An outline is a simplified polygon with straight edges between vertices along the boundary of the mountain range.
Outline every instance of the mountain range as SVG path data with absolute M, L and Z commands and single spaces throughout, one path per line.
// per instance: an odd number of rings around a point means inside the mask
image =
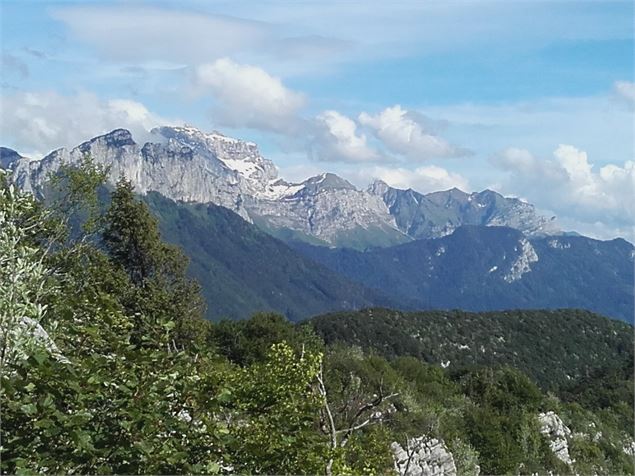
M 121 128 L 89 140 L 72 149 L 56 149 L 40 160 L 32 160 L 8 148 L 0 148 L 0 167 L 8 169 L 13 181 L 24 190 L 43 195 L 43 185 L 62 163 L 77 164 L 88 153 L 96 163 L 109 167 L 109 181 L 113 183 L 123 176 L 130 180 L 158 217 L 164 238 L 180 245 L 191 259 L 191 273 L 201 282 L 209 306 L 208 317 L 243 318 L 258 310 L 279 311 L 295 321 L 323 312 L 380 305 L 403 309 L 461 308 L 468 310 L 580 307 L 628 321 L 633 320 L 633 245 L 623 240 L 601 241 L 562 233 L 554 219 L 539 215 L 532 204 L 488 190 L 471 194 L 455 189 L 424 194 L 411 190 L 400 190 L 378 180 L 361 190 L 336 174 L 326 173 L 292 184 L 279 177 L 275 164 L 261 155 L 256 144 L 224 136 L 217 132 L 205 133 L 191 127 L 162 127 L 152 130 L 152 141 L 139 145 L 130 132 Z
M 31 160 L 5 147 L 1 158 L 3 167 L 11 169 L 14 179 L 23 189 L 36 191 L 62 163 L 76 164 L 88 153 L 98 163 L 110 167 L 110 178 L 113 183 L 121 176 L 127 177 L 141 194 L 154 190 L 173 200 L 200 203 L 212 203 L 226 207 L 275 236 L 317 244 L 364 249 L 368 247 L 387 246 L 424 238 L 434 238 L 447 235 L 461 225 L 510 226 L 532 236 L 559 233 L 554 221 L 538 215 L 532 205 L 517 199 L 504 197 L 490 190 L 469 194 L 456 189 L 426 194 L 393 188 L 381 181 L 375 181 L 365 190 L 360 190 L 336 174 L 324 173 L 299 183 L 290 183 L 280 178 L 274 164 L 261 155 L 255 143 L 230 138 L 216 132 L 205 133 L 190 127 L 160 127 L 152 131 L 153 141 L 142 144 L 136 143 L 128 130 L 118 129 L 85 142 L 70 150 L 62 148 L 53 151 L 40 160 Z

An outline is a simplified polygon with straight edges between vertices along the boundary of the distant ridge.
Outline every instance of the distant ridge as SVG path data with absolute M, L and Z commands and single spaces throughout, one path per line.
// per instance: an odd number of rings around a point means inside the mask
M 634 310 L 634 265 L 635 248 L 625 240 L 600 241 L 580 236 L 535 237 L 530 239 L 517 230 L 505 227 L 463 226 L 450 235 L 430 240 L 419 240 L 393 247 L 371 249 L 364 252 L 347 249 L 328 249 L 297 242 L 293 246 L 308 257 L 353 280 L 370 288 L 381 290 L 396 300 L 414 299 L 420 309 L 463 309 L 477 311 L 517 308 L 558 308 L 571 307 L 588 309 L 611 317 L 633 322 Z

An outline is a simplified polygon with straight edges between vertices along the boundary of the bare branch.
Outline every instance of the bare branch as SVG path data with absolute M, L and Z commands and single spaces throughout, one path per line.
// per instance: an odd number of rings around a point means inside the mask
M 371 402 L 367 403 L 360 408 L 353 419 L 353 423 L 366 411 L 376 407 L 388 399 L 393 398 L 399 395 L 398 393 L 394 393 L 384 396 L 380 388 L 380 394 L 376 399 Z
M 324 407 L 327 415 L 330 428 L 331 438 L 331 442 L 332 450 L 335 450 L 337 447 L 337 434 L 335 425 L 332 413 L 328 402 L 326 390 L 323 377 L 323 364 L 324 363 L 320 362 L 320 369 L 317 377 L 319 388 L 320 393 L 324 400 Z M 327 476 L 331 476 L 332 474 L 333 457 L 331 457 L 328 462 L 326 468 L 326 472 Z

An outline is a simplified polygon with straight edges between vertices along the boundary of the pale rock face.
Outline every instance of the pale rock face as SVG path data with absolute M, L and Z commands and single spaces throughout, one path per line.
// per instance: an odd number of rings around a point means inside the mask
M 531 271 L 531 263 L 536 263 L 539 259 L 537 253 L 529 241 L 525 239 L 521 239 L 519 243 L 520 247 L 520 254 L 512 264 L 510 270 L 503 278 L 506 282 L 511 283 L 522 278 L 523 274 L 527 273 Z
M 341 233 L 357 229 L 384 228 L 397 235 L 402 235 L 397 229 L 394 221 L 383 202 L 377 197 L 356 189 L 353 185 L 333 174 L 323 174 L 311 178 L 300 184 L 283 184 L 283 193 L 274 198 L 257 197 L 246 204 L 250 213 L 263 218 L 273 227 L 297 230 L 332 244 Z
M 403 448 L 399 443 L 395 442 L 391 443 L 395 470 L 399 476 L 457 476 L 457 471 L 453 456 L 448 450 L 444 443 L 435 438 L 430 438 L 424 437 L 409 439 L 407 443 L 407 447 Z
M 367 190 L 370 194 L 382 197 L 391 190 L 396 190 L 391 187 L 385 182 L 381 180 L 376 179 L 369 185 Z
M 553 249 L 558 249 L 562 250 L 571 248 L 571 244 L 569 243 L 564 243 L 556 239 L 553 239 L 548 241 L 548 246 Z
M 555 456 L 566 464 L 570 465 L 574 462 L 569 455 L 568 440 L 572 433 L 570 429 L 563 423 L 559 416 L 552 411 L 539 414 L 538 419 L 541 427 L 540 432 L 547 436 L 549 440 L 551 449 Z
M 131 181 L 139 193 L 155 191 L 171 199 L 189 202 L 211 202 L 227 207 L 245 218 L 249 218 L 242 205 L 242 194 L 249 188 L 234 171 L 229 168 L 210 151 L 187 143 L 162 134 L 167 128 L 154 131 L 158 142 L 149 142 L 141 147 L 135 143 L 129 131 L 120 129 L 86 142 L 71 150 L 57 149 L 39 161 L 19 161 L 13 165 L 13 179 L 24 190 L 33 191 L 63 164 L 78 164 L 85 154 L 89 154 L 96 163 L 109 167 L 109 181 L 113 183 L 123 177 Z M 172 128 L 173 131 L 179 132 L 179 128 Z M 214 140 L 212 135 L 208 140 Z
M 187 145 L 200 154 L 210 156 L 221 162 L 227 168 L 234 172 L 237 181 L 242 181 L 245 188 L 252 194 L 257 194 L 263 192 L 269 183 L 278 179 L 278 172 L 273 162 L 262 157 L 255 143 L 243 141 L 225 136 L 216 132 L 207 134 L 191 127 L 163 127 L 155 130 L 160 135 Z
M 78 164 L 87 153 L 99 164 L 110 167 L 109 181 L 114 183 L 121 177 L 128 178 L 140 193 L 155 191 L 169 198 L 186 202 L 211 203 L 227 207 L 252 223 L 255 219 L 273 228 L 289 228 L 331 243 L 342 233 L 356 229 L 366 230 L 375 228 L 406 241 L 406 237 L 398 230 L 383 201 L 378 197 L 356 189 L 353 185 L 333 174 L 323 174 L 294 185 L 279 178 L 275 164 L 261 156 L 256 144 L 227 137 L 215 132 L 207 134 L 190 127 L 161 127 L 152 131 L 157 140 L 140 145 L 135 142 L 129 131 L 120 129 L 88 141 L 71 150 L 61 149 L 54 151 L 41 160 L 31 161 L 8 149 L 2 152 L 11 168 L 13 179 L 22 189 L 33 192 L 64 164 Z

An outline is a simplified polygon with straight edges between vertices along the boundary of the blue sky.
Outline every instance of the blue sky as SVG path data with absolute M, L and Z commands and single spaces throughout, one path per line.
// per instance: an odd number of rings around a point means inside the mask
M 633 3 L 604 1 L 438 1 L 384 2 L 356 1 L 216 2 L 212 1 L 152 2 L 1 1 L 2 94 L 0 131 L 2 143 L 36 158 L 59 146 L 71 146 L 114 127 L 128 127 L 143 141 L 149 128 L 162 123 L 185 123 L 259 142 L 264 155 L 274 160 L 286 178 L 297 181 L 321 170 L 335 171 L 362 187 L 374 178 L 425 192 L 456 186 L 472 191 L 488 187 L 534 202 L 543 212 L 557 214 L 563 226 L 606 239 L 619 235 L 633 240 L 634 137 L 633 111 L 635 106 Z

